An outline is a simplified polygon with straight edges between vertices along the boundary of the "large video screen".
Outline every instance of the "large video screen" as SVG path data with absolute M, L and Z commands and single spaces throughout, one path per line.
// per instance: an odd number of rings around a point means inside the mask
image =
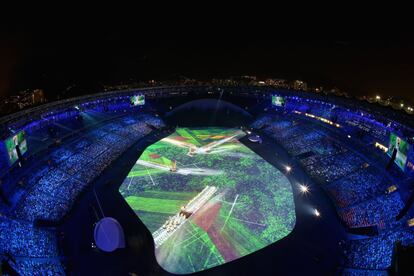
M 23 155 L 27 150 L 27 143 L 25 137 L 25 131 L 21 131 L 6 140 L 5 141 L 4 143 L 5 145 L 8 157 L 9 164 L 11 165 L 15 163 L 18 159 L 18 155 L 17 152 L 16 147 L 18 144 L 21 154 Z
M 145 103 L 145 95 L 141 95 L 143 94 L 139 95 L 135 95 L 131 97 L 131 104 L 135 106 L 144 105 Z
M 263 248 L 285 237 L 293 230 L 296 220 L 294 201 L 290 182 L 283 173 L 238 141 L 245 133 L 237 129 L 209 128 L 194 129 L 186 128 L 178 128 L 176 132 L 148 147 L 139 158 L 120 188 L 120 192 L 130 206 L 152 234 L 154 241 L 156 258 L 161 267 L 172 273 L 185 274 L 205 270 L 245 256 Z
M 285 98 L 280 96 L 274 95 L 272 95 L 272 105 L 276 106 L 281 107 L 285 106 Z
M 397 149 L 397 153 L 396 155 L 395 162 L 398 166 L 398 167 L 404 171 L 406 166 L 407 158 L 409 150 L 409 143 L 408 143 L 393 133 L 391 133 L 390 136 L 390 141 L 389 145 L 388 154 L 391 157 L 394 150 L 395 149 Z

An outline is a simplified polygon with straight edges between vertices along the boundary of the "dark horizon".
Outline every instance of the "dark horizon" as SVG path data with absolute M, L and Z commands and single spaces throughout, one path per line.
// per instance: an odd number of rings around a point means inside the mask
M 65 26 L 61 28 L 43 28 L 29 24 L 16 28 L 2 28 L 0 52 L 0 98 L 28 88 L 42 88 L 50 98 L 73 85 L 82 93 L 99 88 L 103 85 L 131 81 L 143 81 L 151 79 L 162 80 L 185 76 L 198 79 L 221 78 L 240 75 L 255 75 L 259 77 L 269 77 L 305 80 L 312 86 L 336 87 L 354 96 L 375 95 L 400 97 L 414 103 L 414 83 L 411 78 L 414 73 L 414 44 L 406 38 L 400 39 L 382 37 L 378 39 L 310 39 L 306 36 L 293 39 L 283 37 L 258 35 L 259 39 L 250 36 L 228 37 L 221 36 L 192 37 L 150 36 L 130 27 L 106 26 L 102 28 L 78 26 Z

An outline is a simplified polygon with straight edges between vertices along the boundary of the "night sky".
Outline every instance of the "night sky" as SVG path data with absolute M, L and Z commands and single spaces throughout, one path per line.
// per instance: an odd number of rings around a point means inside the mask
M 303 79 L 311 84 L 331 88 L 335 86 L 353 95 L 376 95 L 403 97 L 414 103 L 414 45 L 409 34 L 401 34 L 398 38 L 379 35 L 375 37 L 325 36 L 300 35 L 287 36 L 277 30 L 256 32 L 239 28 L 235 31 L 230 27 L 218 33 L 205 27 L 201 30 L 193 30 L 189 23 L 161 31 L 148 24 L 139 28 L 134 25 L 134 20 L 119 22 L 115 17 L 113 20 L 82 22 L 73 20 L 68 23 L 45 21 L 40 22 L 27 20 L 19 23 L 2 25 L 0 29 L 0 96 L 9 95 L 26 88 L 43 88 L 50 98 L 71 86 L 73 93 L 85 93 L 98 90 L 105 84 L 152 79 L 166 80 L 184 76 L 201 79 L 218 78 L 245 74 L 267 77 L 294 79 Z

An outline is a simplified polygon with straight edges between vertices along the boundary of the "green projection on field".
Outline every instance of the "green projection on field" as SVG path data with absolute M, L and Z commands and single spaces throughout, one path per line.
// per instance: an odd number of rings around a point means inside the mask
M 173 134 L 148 147 L 140 157 L 120 188 L 120 193 L 153 235 L 157 261 L 166 270 L 173 273 L 184 274 L 204 270 L 236 259 L 254 252 L 287 236 L 293 229 L 296 220 L 292 190 L 288 179 L 279 171 L 238 141 L 245 134 L 237 129 L 210 128 L 196 129 L 180 128 Z

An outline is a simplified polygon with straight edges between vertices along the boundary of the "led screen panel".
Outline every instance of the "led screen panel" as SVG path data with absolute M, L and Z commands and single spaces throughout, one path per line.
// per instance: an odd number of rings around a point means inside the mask
M 137 106 L 144 105 L 145 103 L 145 95 L 135 95 L 131 97 L 131 104 L 135 106 Z
M 285 98 L 280 96 L 272 95 L 272 105 L 276 106 L 281 107 L 285 106 Z
M 20 151 L 22 155 L 27 152 L 27 142 L 25 138 L 25 131 L 21 131 L 9 138 L 4 141 L 5 147 L 7 152 L 8 160 L 10 165 L 14 164 L 18 159 L 18 154 L 16 148 L 17 144 L 19 147 Z
M 407 158 L 409 150 L 409 143 L 406 142 L 408 141 L 403 140 L 395 134 L 391 132 L 390 137 L 390 142 L 389 144 L 388 155 L 391 156 L 395 148 L 397 151 L 396 157 L 394 162 L 395 162 L 400 169 L 404 171 L 407 162 Z

